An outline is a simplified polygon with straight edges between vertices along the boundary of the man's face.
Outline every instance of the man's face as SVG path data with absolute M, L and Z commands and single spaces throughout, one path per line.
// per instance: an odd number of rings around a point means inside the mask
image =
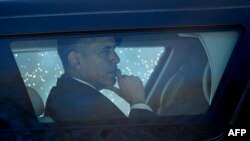
M 120 61 L 119 57 L 118 56 L 115 51 L 115 42 L 114 38 L 110 37 L 100 37 L 102 38 L 97 38 L 92 41 L 88 44 L 88 47 L 84 49 L 84 53 L 81 53 L 80 60 L 80 67 L 79 71 L 81 76 L 83 80 L 91 84 L 97 88 L 97 89 L 101 89 L 109 86 L 113 86 L 114 85 L 116 81 L 116 77 L 117 65 Z

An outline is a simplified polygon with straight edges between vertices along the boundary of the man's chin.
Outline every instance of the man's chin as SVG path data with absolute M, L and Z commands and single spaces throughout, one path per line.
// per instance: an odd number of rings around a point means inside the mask
M 107 82 L 107 86 L 109 87 L 114 86 L 116 82 L 116 78 L 114 77 L 113 77 L 109 78 L 109 80 Z

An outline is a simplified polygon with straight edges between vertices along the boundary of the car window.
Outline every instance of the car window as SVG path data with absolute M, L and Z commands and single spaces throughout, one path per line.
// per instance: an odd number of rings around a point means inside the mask
M 121 60 L 117 65 L 123 75 L 131 75 L 138 76 L 142 82 L 145 89 L 146 97 L 145 104 L 149 105 L 158 116 L 189 115 L 194 115 L 205 114 L 211 105 L 218 86 L 228 63 L 233 50 L 239 37 L 239 30 L 211 31 L 183 31 L 141 32 L 112 34 L 117 40 L 115 51 Z M 57 79 L 61 77 L 65 72 L 57 52 L 58 40 L 67 40 L 73 38 L 86 38 L 85 34 L 82 35 L 71 35 L 51 36 L 40 38 L 39 37 L 29 38 L 13 39 L 10 45 L 14 56 L 22 77 L 27 89 L 32 88 L 41 98 L 45 109 L 48 97 L 52 88 L 57 85 Z M 104 89 L 99 91 L 120 109 L 123 114 L 129 117 L 131 105 L 125 100 L 110 90 Z M 112 36 L 103 34 L 99 35 L 94 34 L 86 37 L 90 38 Z M 39 117 L 44 117 L 42 111 Z M 84 107 L 91 111 L 91 107 Z M 28 91 L 31 96 L 34 92 Z M 118 87 L 117 81 L 115 86 Z M 63 108 L 64 105 L 59 105 Z
M 15 53 L 14 54 L 16 60 L 22 76 L 24 82 L 26 86 L 34 89 L 38 92 L 42 99 L 44 103 L 46 103 L 47 98 L 52 87 L 56 85 L 56 81 L 64 72 L 63 68 L 56 50 L 56 43 L 53 49 L 46 51 L 23 51 Z M 122 59 L 118 66 L 122 71 L 123 74 L 131 75 L 135 75 L 140 77 L 144 85 L 148 82 L 149 77 L 157 63 L 160 57 L 164 51 L 164 47 L 159 47 L 149 48 L 151 47 L 125 48 L 120 47 L 116 49 L 117 53 Z M 107 89 L 100 91 L 113 102 L 128 116 L 129 110 L 129 104 L 111 91 Z M 17 42 L 13 43 L 13 46 L 19 46 L 15 44 L 18 44 L 32 44 L 36 45 L 40 41 L 22 41 L 17 43 Z M 150 54 L 154 52 L 157 54 Z

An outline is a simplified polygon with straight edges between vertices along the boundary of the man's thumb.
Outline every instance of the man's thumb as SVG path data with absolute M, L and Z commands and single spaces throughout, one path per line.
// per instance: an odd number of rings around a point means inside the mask
M 122 70 L 118 69 L 117 68 L 116 75 L 118 79 L 121 78 L 122 74 L 121 75 L 121 71 Z

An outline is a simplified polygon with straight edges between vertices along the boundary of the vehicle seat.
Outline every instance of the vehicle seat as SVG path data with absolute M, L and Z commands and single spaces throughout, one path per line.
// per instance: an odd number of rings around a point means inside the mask
M 211 98 L 211 71 L 210 67 L 209 62 L 208 62 L 204 70 L 202 83 L 203 85 L 203 90 L 204 96 L 208 104 L 210 105 L 211 103 L 210 104 Z
M 44 106 L 45 107 L 42 99 L 38 92 L 34 89 L 35 88 L 29 87 L 27 86 L 26 88 L 28 92 L 29 96 L 30 97 L 33 108 L 37 117 L 40 122 L 53 122 L 53 119 L 49 117 L 45 116 L 43 116 L 44 110 L 45 110 Z
M 209 106 L 208 102 L 210 90 L 210 81 L 209 83 L 210 78 L 209 71 L 208 58 L 204 49 L 198 45 L 196 46 L 192 46 L 186 54 L 186 58 L 179 60 L 176 70 L 169 78 L 165 80 L 165 85 L 160 95 L 159 101 L 160 105 L 157 109 L 159 115 L 169 116 L 190 115 L 198 115 L 205 114 Z
M 177 93 L 180 89 L 183 84 L 184 80 L 189 72 L 191 68 L 191 65 L 188 63 L 184 64 L 179 68 L 179 69 L 169 80 L 163 90 L 164 93 L 161 96 L 160 101 L 160 105 L 161 105 L 157 111 L 159 115 L 162 115 L 164 113 L 164 109 L 170 105 L 173 101 L 176 96 Z
M 32 105 L 34 109 L 36 116 L 38 117 L 42 115 L 44 111 L 44 104 L 42 100 L 42 99 L 38 93 L 34 88 L 30 87 L 26 87 L 27 90 L 30 98 L 31 100 Z

